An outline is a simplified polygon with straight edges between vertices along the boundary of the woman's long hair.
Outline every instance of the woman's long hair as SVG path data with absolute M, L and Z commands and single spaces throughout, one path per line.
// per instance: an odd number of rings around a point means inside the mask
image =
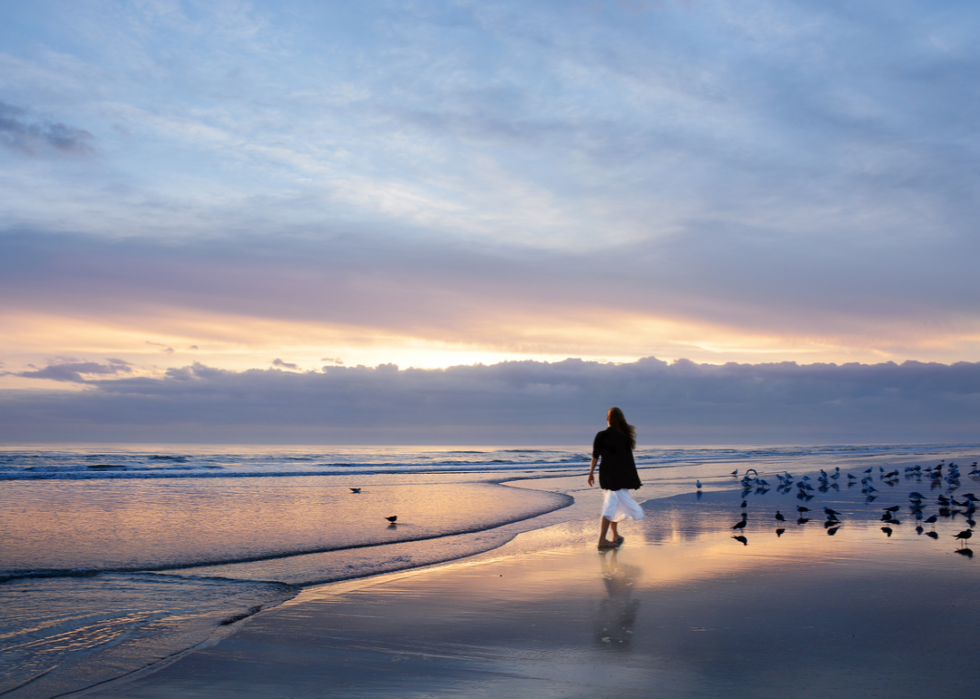
M 623 411 L 617 407 L 613 407 L 608 410 L 607 418 L 611 427 L 625 436 L 629 436 L 631 448 L 635 450 L 636 444 L 636 434 L 635 427 L 627 423 Z

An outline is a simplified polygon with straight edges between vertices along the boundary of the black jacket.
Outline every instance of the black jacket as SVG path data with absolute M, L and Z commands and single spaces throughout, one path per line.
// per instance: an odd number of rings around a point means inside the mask
M 595 438 L 593 446 L 593 456 L 599 458 L 599 483 L 601 488 L 606 490 L 637 489 L 642 486 L 636 469 L 629 437 L 611 427 L 598 433 Z

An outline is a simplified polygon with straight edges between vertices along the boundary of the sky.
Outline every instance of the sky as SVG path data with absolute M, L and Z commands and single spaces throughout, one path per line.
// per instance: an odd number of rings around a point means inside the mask
M 254 2 L 234 0 L 41 0 L 4 5 L 0 17 L 0 440 L 289 441 L 359 443 L 570 443 L 615 404 L 643 419 L 660 442 L 978 440 L 980 308 L 977 278 L 980 208 L 980 7 L 970 2 L 749 0 L 735 3 L 691 0 Z

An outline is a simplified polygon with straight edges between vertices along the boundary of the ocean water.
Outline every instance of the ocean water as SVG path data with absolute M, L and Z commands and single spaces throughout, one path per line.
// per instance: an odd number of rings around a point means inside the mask
M 289 599 L 303 587 L 447 561 L 492 549 L 526 531 L 585 516 L 576 501 L 594 501 L 598 494 L 584 485 L 589 453 L 583 448 L 375 448 L 172 446 L 39 447 L 27 445 L 0 449 L 0 697 L 52 697 L 80 690 L 144 669 L 233 630 L 237 621 Z M 977 445 L 831 446 L 637 449 L 645 499 L 692 495 L 695 480 L 702 480 L 704 492 L 737 495 L 741 487 L 730 471 L 816 473 L 821 468 L 854 472 L 896 464 L 960 462 L 965 477 L 980 450 Z

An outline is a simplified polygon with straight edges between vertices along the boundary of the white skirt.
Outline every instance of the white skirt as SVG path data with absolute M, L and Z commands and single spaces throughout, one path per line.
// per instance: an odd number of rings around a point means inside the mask
M 602 516 L 611 522 L 618 522 L 628 518 L 636 520 L 642 520 L 644 516 L 642 509 L 633 500 L 630 495 L 629 490 L 624 488 L 619 490 L 604 490 L 605 498 Z

